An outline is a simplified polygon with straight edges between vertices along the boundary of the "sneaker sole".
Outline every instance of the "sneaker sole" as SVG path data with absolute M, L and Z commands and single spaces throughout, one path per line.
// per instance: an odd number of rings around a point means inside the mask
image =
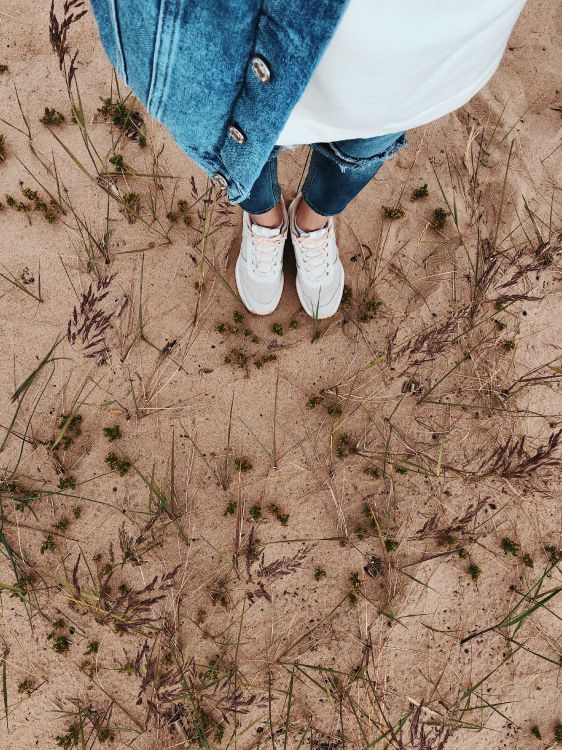
M 252 313 L 258 315 L 267 315 L 272 313 L 277 307 L 282 295 L 284 284 L 284 272 L 281 273 L 281 278 L 279 292 L 272 302 L 268 306 L 262 305 L 257 309 L 250 303 L 244 293 L 242 284 L 239 277 L 239 257 L 236 262 L 235 271 L 235 279 L 238 292 L 243 303 L 247 310 Z

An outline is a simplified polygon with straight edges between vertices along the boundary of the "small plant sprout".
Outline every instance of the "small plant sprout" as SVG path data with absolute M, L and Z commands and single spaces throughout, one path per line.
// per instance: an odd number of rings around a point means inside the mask
M 18 201 L 11 195 L 7 194 L 5 195 L 6 205 L 9 207 L 19 212 L 26 212 L 31 210 L 31 205 L 22 201 Z
M 530 730 L 530 732 L 536 739 L 541 740 L 542 738 L 542 734 L 539 727 L 535 724 Z
M 479 566 L 475 564 L 470 564 L 468 568 L 468 572 L 471 578 L 474 582 L 478 581 L 481 575 L 481 570 Z
M 222 335 L 225 335 L 229 333 L 236 333 L 237 329 L 228 323 L 221 321 L 215 325 L 214 330 Z
M 329 402 L 326 406 L 326 411 L 330 416 L 335 417 L 341 416 L 342 412 L 342 407 L 338 400 L 334 399 Z
M 61 124 L 65 120 L 64 116 L 60 112 L 53 108 L 45 107 L 43 116 L 40 118 L 40 122 L 45 125 L 52 126 L 57 126 Z
M 369 504 L 365 503 L 362 509 L 362 514 L 369 522 L 370 527 L 375 531 L 377 530 L 377 524 L 372 510 Z
M 117 424 L 109 427 L 104 427 L 103 430 L 105 436 L 110 443 L 121 438 L 121 427 Z
M 282 324 L 278 323 L 279 322 L 274 322 L 272 325 L 272 332 L 279 336 L 283 336 L 283 332 L 284 333 Z
M 262 517 L 262 510 L 260 505 L 256 504 L 250 507 L 249 512 L 250 517 L 256 522 L 258 522 Z
M 516 348 L 516 342 L 513 340 L 507 340 L 503 342 L 502 343 L 502 349 L 506 352 L 511 352 L 515 350 Z
M 59 421 L 56 428 L 61 432 L 54 442 L 55 443 L 52 449 L 54 450 L 60 446 L 63 450 L 67 450 L 73 445 L 75 441 L 81 434 L 82 416 L 78 413 L 73 414 L 63 414 L 59 417 Z
M 60 207 L 52 197 L 48 200 L 40 195 L 38 191 L 33 190 L 20 182 L 20 190 L 22 194 L 29 202 L 17 201 L 13 196 L 6 194 L 6 205 L 19 212 L 29 212 L 34 211 L 40 213 L 48 223 L 52 224 L 56 221 Z
M 266 354 L 259 357 L 254 360 L 254 364 L 257 369 L 262 369 L 264 366 L 266 364 L 277 360 L 277 356 L 274 354 Z
M 109 158 L 109 162 L 120 172 L 124 172 L 126 168 L 124 158 L 122 154 L 116 154 Z
M 119 129 L 131 140 L 136 140 L 141 148 L 146 146 L 147 141 L 144 132 L 144 120 L 134 106 L 130 106 L 123 100 L 119 99 L 115 100 L 111 98 L 102 99 L 102 106 L 97 110 L 101 115 Z
M 434 211 L 432 226 L 435 230 L 442 230 L 445 226 L 447 218 L 450 215 L 449 212 L 442 208 L 436 208 Z
M 107 456 L 105 460 L 106 463 L 111 470 L 118 472 L 121 477 L 125 476 L 131 468 L 132 464 L 130 460 L 125 457 L 121 457 L 117 455 L 114 452 L 110 452 Z
M 349 434 L 344 432 L 340 434 L 336 444 L 336 454 L 338 458 L 342 459 L 348 456 L 352 453 L 356 453 L 356 445 L 353 439 Z
M 57 547 L 53 536 L 49 533 L 42 543 L 40 547 L 40 552 L 42 556 L 47 552 L 53 551 Z
M 513 541 L 507 537 L 503 537 L 501 543 L 501 547 L 505 555 L 517 556 L 520 551 L 520 545 Z
M 33 690 L 34 686 L 34 682 L 31 678 L 26 678 L 18 685 L 17 690 L 19 694 L 25 694 L 30 695 Z
M 318 567 L 315 571 L 314 575 L 314 579 L 318 582 L 325 578 L 327 574 L 326 575 L 326 571 Z
M 53 524 L 53 528 L 60 533 L 64 534 L 68 529 L 70 523 L 69 519 L 65 516 L 64 516 Z
M 253 467 L 252 463 L 249 458 L 245 456 L 241 456 L 235 458 L 234 462 L 236 470 L 244 473 L 250 471 Z
M 81 730 L 79 723 L 73 723 L 68 726 L 65 734 L 55 736 L 56 745 L 64 750 L 70 750 L 80 744 Z
M 181 199 L 177 203 L 177 209 L 178 213 L 175 218 L 176 222 L 180 217 L 184 224 L 188 226 L 192 224 L 192 217 L 189 212 L 190 211 L 190 207 L 187 200 Z
M 562 561 L 562 549 L 559 548 L 553 545 L 547 545 L 544 549 L 548 560 L 550 565 L 554 566 L 555 565 Z
M 306 402 L 306 407 L 309 409 L 314 409 L 319 405 L 322 403 L 323 399 L 324 398 L 318 395 L 314 395 L 309 397 L 309 398 Z
M 360 592 L 361 588 L 361 583 L 360 576 L 358 572 L 353 572 L 350 576 L 350 583 L 353 591 L 356 592 Z
M 289 514 L 282 511 L 277 504 L 271 503 L 268 508 L 271 513 L 282 526 L 287 526 L 289 519 Z
M 52 647 L 55 652 L 59 654 L 65 654 L 69 652 L 70 646 L 70 640 L 67 635 L 61 634 L 51 633 L 48 637 L 52 643 Z
M 392 220 L 395 220 L 403 218 L 405 214 L 404 208 L 400 206 L 394 206 L 394 207 L 383 205 L 382 208 L 384 215 Z
M 227 355 L 225 355 L 225 363 L 231 363 L 242 369 L 246 368 L 248 361 L 248 356 L 246 352 L 241 348 L 233 347 Z M 259 367 L 263 366 L 263 363 L 260 363 Z
M 379 308 L 382 304 L 382 302 L 378 300 L 367 299 L 362 301 L 359 306 L 358 314 L 358 318 L 361 323 L 366 323 L 372 320 L 375 316 Z
M 414 189 L 412 195 L 412 199 L 415 200 L 426 198 L 429 194 L 428 185 L 429 184 L 425 183 L 424 184 Z
M 135 223 L 139 215 L 141 207 L 141 200 L 139 194 L 132 192 L 127 192 L 121 199 L 122 206 L 121 211 L 126 217 L 128 222 L 131 224 Z
M 75 477 L 71 476 L 68 476 L 59 478 L 59 483 L 58 485 L 60 490 L 65 490 L 69 489 L 71 490 L 75 490 L 77 486 L 77 481 Z

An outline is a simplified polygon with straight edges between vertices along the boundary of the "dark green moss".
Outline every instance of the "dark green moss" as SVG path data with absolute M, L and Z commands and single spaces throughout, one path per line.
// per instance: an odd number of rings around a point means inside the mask
M 120 476 L 125 476 L 131 468 L 132 464 L 128 458 L 124 457 L 118 457 L 115 453 L 111 452 L 106 456 L 105 462 L 109 467 L 113 471 L 117 471 Z
M 120 427 L 117 423 L 116 425 L 108 427 L 104 427 L 103 430 L 104 434 L 108 441 L 112 442 L 121 438 L 121 431 Z
M 434 216 L 433 220 L 432 225 L 434 229 L 439 230 L 443 229 L 446 223 L 447 218 L 450 214 L 442 208 L 436 208 L 434 211 Z
M 405 210 L 400 206 L 391 207 L 383 205 L 382 208 L 385 216 L 393 220 L 402 218 L 405 214 Z
M 505 555 L 509 555 L 517 556 L 520 551 L 520 545 L 512 541 L 509 537 L 504 537 L 501 542 L 501 547 Z
M 426 183 L 418 187 L 413 190 L 412 197 L 415 200 L 424 198 L 429 195 L 428 187 L 427 183 Z

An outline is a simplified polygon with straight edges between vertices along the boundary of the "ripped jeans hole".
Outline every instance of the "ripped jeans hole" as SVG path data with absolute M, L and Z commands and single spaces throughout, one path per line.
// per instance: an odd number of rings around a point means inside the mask
M 372 170 L 376 162 L 380 166 L 388 159 L 395 155 L 399 149 L 407 145 L 406 133 L 402 133 L 397 139 L 380 152 L 363 156 L 354 156 L 346 154 L 339 148 L 337 142 L 330 142 L 326 144 L 315 144 L 314 147 L 321 153 L 336 163 L 340 169 L 342 173 L 348 170 L 358 170 L 365 169 Z

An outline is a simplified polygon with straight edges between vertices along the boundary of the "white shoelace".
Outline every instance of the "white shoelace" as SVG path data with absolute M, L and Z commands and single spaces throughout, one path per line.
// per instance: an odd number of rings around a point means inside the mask
M 253 247 L 252 260 L 253 265 L 256 272 L 261 275 L 270 275 L 275 269 L 279 261 L 280 252 L 284 246 L 285 238 L 282 233 L 270 237 L 256 234 L 252 231 L 252 243 Z
M 306 268 L 307 273 L 312 280 L 317 281 L 321 279 L 329 269 L 328 240 L 329 234 L 328 230 L 316 230 L 323 233 L 317 236 L 301 237 L 297 238 L 298 245 L 302 253 L 302 258 Z

